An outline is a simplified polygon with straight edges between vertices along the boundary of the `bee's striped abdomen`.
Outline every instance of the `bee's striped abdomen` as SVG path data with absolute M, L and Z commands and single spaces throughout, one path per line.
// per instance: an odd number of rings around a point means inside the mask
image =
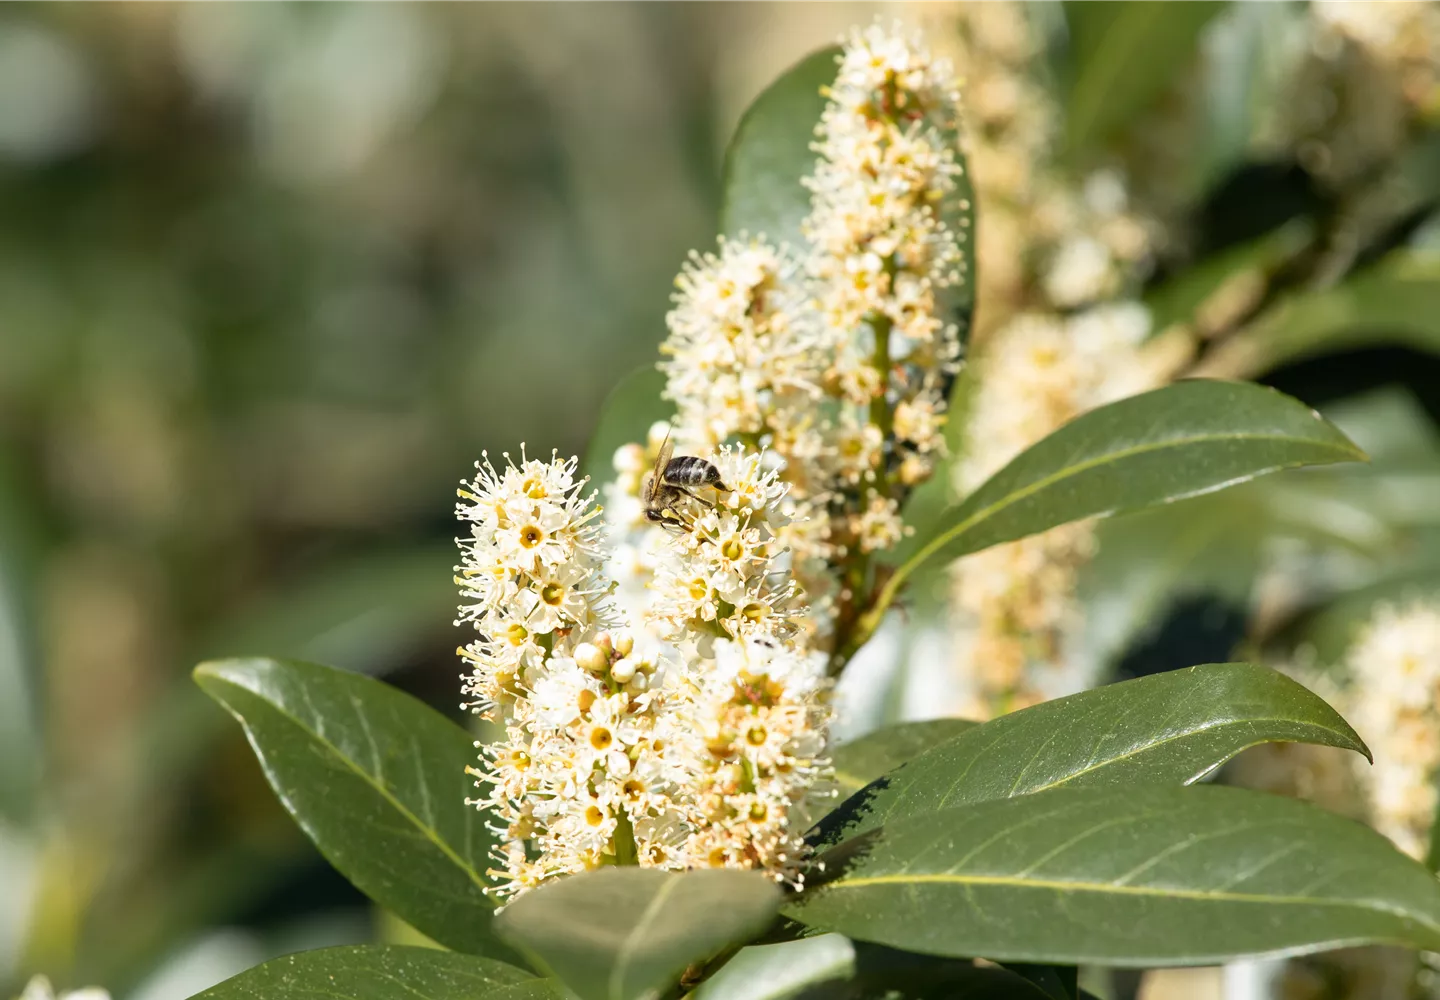
M 664 469 L 663 478 L 666 482 L 677 486 L 693 488 L 712 486 L 724 492 L 729 492 L 728 488 L 721 482 L 719 470 L 710 462 L 697 456 L 680 456 L 670 460 Z

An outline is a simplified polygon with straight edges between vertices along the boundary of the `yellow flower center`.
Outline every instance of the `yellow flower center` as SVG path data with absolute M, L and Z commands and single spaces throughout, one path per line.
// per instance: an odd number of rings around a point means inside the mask
M 732 537 L 724 542 L 721 547 L 721 552 L 723 557 L 728 560 L 733 561 L 740 559 L 744 552 L 744 549 L 738 539 Z
M 588 712 L 593 705 L 597 697 L 596 693 L 588 689 L 582 689 L 579 694 L 577 700 L 578 707 L 581 712 Z
M 746 735 L 747 742 L 753 746 L 760 746 L 765 743 L 768 735 L 767 730 L 762 726 L 752 726 L 747 732 Z
M 528 629 L 520 623 L 512 623 L 507 628 L 504 633 L 507 640 L 514 646 L 519 646 L 525 643 L 529 635 Z
M 533 525 L 528 525 L 520 530 L 519 536 L 521 544 L 527 549 L 536 547 L 543 541 L 545 536 L 544 532 L 540 527 Z
M 602 751 L 607 749 L 613 744 L 613 734 L 605 727 L 597 726 L 592 729 L 590 734 L 589 741 L 592 747 L 597 750 Z
M 565 586 L 555 583 L 548 583 L 542 587 L 540 593 L 543 602 L 552 607 L 558 606 L 563 602 L 565 594 Z
M 585 819 L 588 825 L 594 827 L 601 825 L 605 818 L 605 813 L 595 805 L 590 805 L 585 812 Z

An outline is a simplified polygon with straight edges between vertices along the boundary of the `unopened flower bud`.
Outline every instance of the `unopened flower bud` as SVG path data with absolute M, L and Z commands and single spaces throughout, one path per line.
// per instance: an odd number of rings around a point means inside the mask
M 594 645 L 598 648 L 608 657 L 613 656 L 615 647 L 610 634 L 607 632 L 602 632 L 594 639 Z
M 617 683 L 626 684 L 636 675 L 636 665 L 634 661 L 626 659 L 620 659 L 611 666 L 610 671 L 611 676 Z
M 621 657 L 628 657 L 633 650 L 634 642 L 633 638 L 629 632 L 621 631 L 614 636 L 613 644 L 615 652 Z
M 920 456 L 911 454 L 905 457 L 900 466 L 898 477 L 903 485 L 910 486 L 915 486 L 929 478 L 931 471 L 931 464 Z
M 582 642 L 576 646 L 573 656 L 576 662 L 582 669 L 592 673 L 602 673 L 608 664 L 609 659 L 605 652 L 596 645 L 588 642 Z

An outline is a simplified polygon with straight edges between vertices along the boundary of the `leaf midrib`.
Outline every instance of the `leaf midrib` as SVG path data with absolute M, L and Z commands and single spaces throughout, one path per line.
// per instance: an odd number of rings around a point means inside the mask
M 331 741 L 321 736 L 286 708 L 243 685 L 217 674 L 211 674 L 216 680 L 256 697 L 322 746 L 373 789 L 404 818 L 416 828 L 454 864 L 464 872 L 476 887 L 483 891 L 489 887 L 475 869 L 463 859 L 438 835 L 438 831 L 423 822 L 407 807 L 366 772 L 360 768 Z M 269 757 L 255 739 L 250 723 L 237 709 L 227 703 L 227 707 L 244 728 L 253 749 L 269 771 Z M 292 806 L 288 792 L 282 793 L 276 790 L 290 813 L 303 825 L 307 825 L 301 817 L 301 811 Z
M 1358 449 L 1342 447 L 1339 443 L 1315 441 L 1282 434 L 1226 433 L 1173 438 L 1136 445 L 1069 465 L 1030 484 L 1007 494 L 978 510 L 954 527 L 932 539 L 890 577 L 881 595 L 891 599 L 912 570 L 962 534 L 998 513 L 1046 488 L 1105 464 L 1152 452 L 1202 443 L 1228 441 L 1300 441 L 1319 447 L 1328 447 L 1338 454 L 1363 455 Z M 1216 485 L 1181 494 L 1174 498 L 1194 496 L 1258 476 L 1266 472 L 1303 463 L 1297 462 L 1281 462 Z M 1104 516 L 1105 512 L 1100 511 L 1084 517 Z
M 617 960 L 611 971 L 608 984 L 608 995 L 616 1000 L 623 1000 L 625 995 L 623 989 L 630 964 L 635 951 L 634 944 L 655 918 L 666 899 L 680 882 L 679 877 L 665 880 L 629 932 L 617 953 Z
M 923 873 L 869 876 L 840 879 L 823 887 L 823 893 L 881 885 L 938 884 L 955 884 L 969 886 L 1001 886 L 1055 891 L 1157 897 L 1207 902 L 1227 902 L 1274 905 L 1323 906 L 1367 910 L 1414 921 L 1440 934 L 1440 926 L 1415 913 L 1399 910 L 1374 901 L 1266 894 L 1246 894 L 1220 890 L 1192 890 L 1142 886 L 1118 886 L 1107 883 L 1018 878 L 1014 876 L 966 875 L 955 873 Z

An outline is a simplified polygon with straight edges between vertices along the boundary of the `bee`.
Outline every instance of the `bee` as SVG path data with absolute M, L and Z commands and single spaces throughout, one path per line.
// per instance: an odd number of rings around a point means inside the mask
M 722 482 L 719 471 L 713 463 L 695 456 L 681 456 L 672 458 L 673 447 L 668 431 L 653 467 L 642 484 L 641 497 L 647 519 L 652 522 L 672 524 L 689 530 L 676 507 L 683 496 L 701 503 L 708 503 L 691 491 L 710 487 L 719 492 L 730 492 L 729 487 Z

